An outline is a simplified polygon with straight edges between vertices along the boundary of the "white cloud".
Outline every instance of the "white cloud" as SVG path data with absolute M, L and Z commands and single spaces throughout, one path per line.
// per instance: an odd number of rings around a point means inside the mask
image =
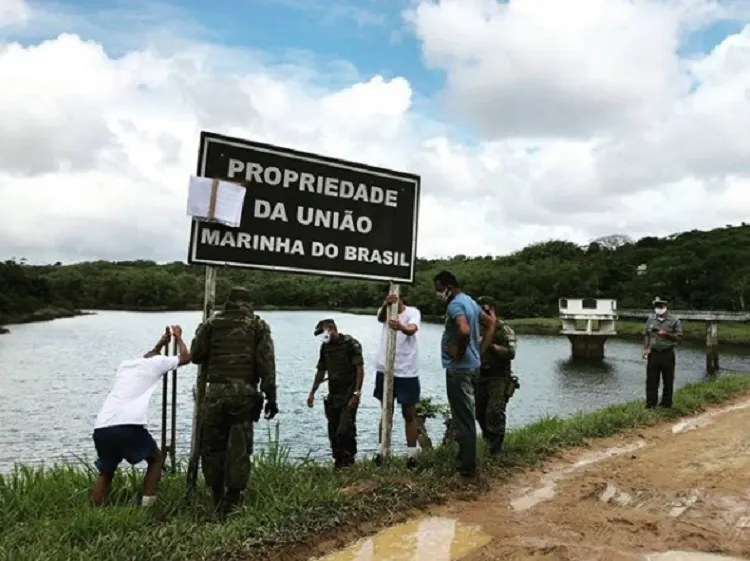
M 22 0 L 0 0 L 0 28 L 15 26 L 23 24 L 30 18 L 31 12 L 28 5 Z
M 117 58 L 90 37 L 98 34 L 55 34 L 47 40 L 0 46 L 0 82 L 14 86 L 0 89 L 0 255 L 50 261 L 91 258 L 172 260 L 186 257 L 189 220 L 183 215 L 187 176 L 194 172 L 199 130 L 205 129 L 419 173 L 423 175 L 419 251 L 422 256 L 504 253 L 542 239 L 562 237 L 581 242 L 616 231 L 640 237 L 742 221 L 750 212 L 750 27 L 726 40 L 701 59 L 681 60 L 677 51 L 686 34 L 723 16 L 738 17 L 737 5 L 699 0 L 664 2 L 613 0 L 513 0 L 507 8 L 491 0 L 418 1 L 408 16 L 428 63 L 447 72 L 448 116 L 460 116 L 483 133 L 481 142 L 468 142 L 435 116 L 420 114 L 409 76 L 387 80 L 379 76 L 361 76 L 345 61 L 321 68 L 306 56 L 281 64 L 261 54 L 195 40 L 152 35 Z M 24 4 L 0 0 L 0 25 L 27 17 L 25 29 L 33 35 L 36 15 Z M 46 13 L 45 30 L 56 18 Z

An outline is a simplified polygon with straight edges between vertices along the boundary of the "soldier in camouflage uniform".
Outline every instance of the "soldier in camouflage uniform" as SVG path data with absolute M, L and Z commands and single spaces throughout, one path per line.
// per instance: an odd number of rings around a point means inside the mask
M 338 332 L 334 319 L 324 319 L 317 324 L 313 334 L 321 340 L 319 357 L 314 382 L 307 401 L 308 407 L 313 407 L 315 393 L 323 381 L 327 371 L 329 394 L 324 400 L 324 408 L 327 420 L 328 435 L 336 468 L 342 468 L 353 464 L 357 453 L 356 428 L 356 416 L 360 398 L 364 375 L 364 364 L 361 345 L 354 337 Z
M 475 385 L 476 416 L 481 428 L 483 437 L 491 455 L 496 456 L 501 452 L 506 430 L 506 405 L 515 390 L 519 388 L 518 379 L 512 375 L 511 362 L 515 357 L 516 349 L 516 336 L 514 330 L 502 320 L 497 319 L 497 326 L 492 344 L 482 356 L 480 373 Z M 496 311 L 496 302 L 492 297 L 482 296 L 476 301 L 485 312 Z
M 217 509 L 224 515 L 238 503 L 249 480 L 253 448 L 253 423 L 260 419 L 265 394 L 265 419 L 272 419 L 278 412 L 276 401 L 276 378 L 274 345 L 269 325 L 253 312 L 249 292 L 243 288 L 233 288 L 223 310 L 198 326 L 191 347 L 192 361 L 203 366 L 202 372 L 208 385 L 201 409 L 201 460 L 203 473 L 207 484 L 211 489 Z

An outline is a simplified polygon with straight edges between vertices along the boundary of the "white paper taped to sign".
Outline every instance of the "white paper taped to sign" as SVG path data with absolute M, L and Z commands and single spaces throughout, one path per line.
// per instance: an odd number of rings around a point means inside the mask
M 239 228 L 246 191 L 245 187 L 231 182 L 210 178 L 190 176 L 187 206 L 187 215 L 199 220 L 211 221 L 221 223 L 231 227 Z

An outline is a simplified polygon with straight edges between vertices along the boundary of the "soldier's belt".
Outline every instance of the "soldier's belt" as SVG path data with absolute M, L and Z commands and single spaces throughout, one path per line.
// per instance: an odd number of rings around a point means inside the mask
M 209 379 L 208 382 L 210 384 L 242 384 L 255 387 L 247 378 L 241 377 L 233 378 L 225 377 L 220 379 Z

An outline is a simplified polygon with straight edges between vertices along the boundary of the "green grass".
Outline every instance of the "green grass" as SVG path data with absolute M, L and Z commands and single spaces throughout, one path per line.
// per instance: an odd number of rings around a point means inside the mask
M 513 319 L 508 321 L 517 333 L 522 334 L 553 335 L 559 333 L 562 324 L 558 318 L 531 318 L 529 319 Z M 744 344 L 750 342 L 750 324 L 727 322 L 720 322 L 719 327 L 719 344 Z M 617 337 L 636 339 L 643 339 L 644 322 L 629 320 L 618 320 L 616 324 Z M 683 329 L 683 337 L 685 341 L 705 343 L 706 333 L 706 322 L 688 321 L 682 321 Z
M 270 452 L 256 456 L 251 487 L 243 508 L 224 523 L 215 522 L 210 512 L 208 496 L 202 491 L 195 506 L 183 503 L 184 475 L 168 476 L 162 481 L 158 504 L 148 511 L 137 507 L 141 478 L 135 471 L 125 471 L 118 477 L 108 506 L 98 510 L 89 507 L 89 490 L 95 475 L 84 463 L 79 466 L 56 465 L 46 469 L 19 467 L 11 474 L 0 476 L 0 559 L 16 561 L 199 560 L 243 560 L 264 559 L 272 550 L 289 559 L 288 547 L 317 540 L 358 522 L 383 523 L 405 517 L 409 511 L 467 492 L 450 479 L 455 449 L 443 446 L 423 455 L 424 472 L 408 473 L 401 459 L 395 459 L 389 467 L 378 469 L 366 461 L 341 474 L 309 461 L 289 463 L 287 451 L 278 445 L 278 424 L 275 436 L 269 432 Z M 546 459 L 559 450 L 636 427 L 641 427 L 700 411 L 705 405 L 725 401 L 750 391 L 750 375 L 736 375 L 687 386 L 676 393 L 674 409 L 665 411 L 645 410 L 641 402 L 619 405 L 566 419 L 548 418 L 509 433 L 504 460 L 500 464 L 482 466 L 485 472 L 496 478 L 503 478 L 516 469 L 531 466 Z M 355 492 L 343 492 L 348 486 L 365 484 Z

